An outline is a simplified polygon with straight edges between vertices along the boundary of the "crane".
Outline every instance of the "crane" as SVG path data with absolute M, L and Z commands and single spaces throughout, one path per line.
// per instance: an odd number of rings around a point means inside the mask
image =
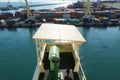
M 98 9 L 100 6 L 100 0 L 98 0 L 97 7 Z
M 28 0 L 25 0 L 27 13 L 27 19 L 25 21 L 26 24 L 30 23 L 31 25 L 31 23 L 34 24 L 35 22 L 35 17 L 33 16 L 32 15 L 29 7 Z
M 90 6 L 90 0 L 87 0 L 86 4 L 85 5 L 85 16 L 89 16 L 88 15 L 90 16 L 91 15 Z
M 85 15 L 83 17 L 83 22 L 86 23 L 90 23 L 92 20 L 91 12 L 90 7 L 90 0 L 87 0 L 85 3 Z
M 28 2 L 29 1 L 25 0 L 27 13 L 27 18 L 30 18 L 31 16 L 31 14 Z

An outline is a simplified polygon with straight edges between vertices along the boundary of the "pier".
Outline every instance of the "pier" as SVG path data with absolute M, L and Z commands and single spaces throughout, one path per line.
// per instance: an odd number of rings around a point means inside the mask
M 65 24 L 71 25 L 75 25 L 77 27 L 82 27 L 80 26 L 85 27 L 100 27 L 113 26 L 120 25 L 120 23 L 81 23 L 75 24 L 67 23 Z M 34 24 L 27 24 L 23 22 L 19 23 L 17 23 L 13 25 L 0 25 L 0 28 L 9 28 L 14 27 L 15 28 L 22 27 L 26 28 L 33 27 L 39 27 L 42 23 L 43 22 L 38 22 Z M 52 23 L 54 22 L 50 22 L 48 23 Z M 59 24 L 60 24 L 60 23 L 59 22 Z

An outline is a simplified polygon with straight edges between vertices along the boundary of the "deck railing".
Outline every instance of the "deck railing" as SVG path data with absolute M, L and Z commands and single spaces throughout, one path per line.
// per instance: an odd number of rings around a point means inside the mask
M 44 53 L 46 45 L 44 42 L 44 40 L 42 40 L 36 39 L 36 48 L 37 58 L 37 62 L 38 64 L 41 58 L 41 54 Z M 43 43 L 43 44 L 42 45 L 42 43 Z
M 82 67 L 80 63 L 79 72 L 78 71 L 80 80 L 86 80 L 86 77 Z

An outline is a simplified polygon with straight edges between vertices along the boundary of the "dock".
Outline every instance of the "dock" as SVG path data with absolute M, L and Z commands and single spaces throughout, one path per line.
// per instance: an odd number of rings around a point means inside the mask
M 39 27 L 42 23 L 40 21 L 39 23 L 33 24 L 29 24 L 21 23 L 17 23 L 13 25 L 3 25 L 5 24 L 1 25 L 0 24 L 0 28 L 11 28 L 11 27 L 15 28 L 22 27 L 26 28 L 33 27 Z
M 75 25 L 77 27 L 82 27 L 80 26 L 85 27 L 100 27 L 113 26 L 120 25 L 120 23 L 81 23 L 75 24 L 67 23 L 65 24 L 71 25 Z M 9 28 L 14 27 L 15 28 L 22 27 L 26 28 L 33 27 L 39 27 L 42 23 L 43 22 L 38 22 L 34 24 L 26 24 L 22 22 L 21 23 L 17 23 L 13 25 L 0 25 L 0 28 Z M 48 23 L 52 23 L 54 22 L 50 22 Z M 60 24 L 60 23 L 59 22 L 59 24 Z

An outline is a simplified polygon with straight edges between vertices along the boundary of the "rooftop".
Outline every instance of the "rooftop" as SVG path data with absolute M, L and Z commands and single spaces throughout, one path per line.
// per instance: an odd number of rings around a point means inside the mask
M 65 41 L 74 41 L 81 42 L 85 42 L 85 40 L 81 34 L 75 26 L 73 25 L 58 24 L 48 23 L 43 23 L 39 28 L 35 34 L 34 34 L 33 38 L 35 39 L 50 40 Z

